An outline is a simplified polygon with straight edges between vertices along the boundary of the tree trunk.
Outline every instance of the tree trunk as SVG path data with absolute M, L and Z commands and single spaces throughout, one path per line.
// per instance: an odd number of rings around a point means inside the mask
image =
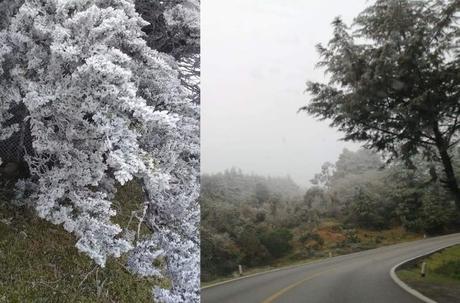
M 455 200 L 456 206 L 460 212 L 460 190 L 456 176 L 454 170 L 452 163 L 452 160 L 448 152 L 448 148 L 449 144 L 443 137 L 441 133 L 437 124 L 436 124 L 433 130 L 435 135 L 436 143 L 437 148 L 440 155 L 446 177 L 446 179 L 444 182 L 447 188 L 452 194 Z

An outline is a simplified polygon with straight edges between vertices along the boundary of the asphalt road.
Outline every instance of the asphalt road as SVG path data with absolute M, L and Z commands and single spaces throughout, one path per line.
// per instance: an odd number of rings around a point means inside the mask
M 292 267 L 257 275 L 202 289 L 202 303 L 261 303 L 284 302 L 295 303 L 299 302 L 308 303 L 420 303 L 421 301 L 405 291 L 390 278 L 390 271 L 393 266 L 412 257 L 454 244 L 460 243 L 460 233 L 446 236 L 438 237 L 384 247 L 327 259 L 296 267 Z

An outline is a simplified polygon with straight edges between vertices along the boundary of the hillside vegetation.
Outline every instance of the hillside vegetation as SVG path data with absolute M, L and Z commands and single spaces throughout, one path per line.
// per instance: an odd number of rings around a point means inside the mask
M 344 150 L 335 164 L 326 163 L 312 181 L 312 185 L 305 192 L 289 178 L 272 178 L 243 174 L 240 170 L 234 169 L 213 175 L 203 175 L 202 180 L 201 205 L 202 218 L 201 237 L 202 249 L 201 276 L 204 283 L 223 277 L 234 275 L 239 263 L 246 269 L 261 267 L 283 265 L 299 261 L 347 253 L 419 238 L 424 234 L 435 235 L 457 230 L 460 225 L 454 201 L 440 182 L 441 168 L 420 158 L 413 158 L 411 165 L 398 161 L 386 166 L 379 155 L 363 149 L 355 152 Z M 458 165 L 458 155 L 455 159 Z

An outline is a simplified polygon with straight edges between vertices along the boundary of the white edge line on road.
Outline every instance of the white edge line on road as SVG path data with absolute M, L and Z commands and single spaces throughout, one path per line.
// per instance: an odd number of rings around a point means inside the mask
M 458 244 L 459 243 L 454 243 L 428 252 L 417 256 L 406 260 L 399 263 L 393 267 L 390 271 L 390 275 L 393 281 L 399 286 L 406 291 L 422 301 L 426 303 L 438 303 L 438 302 L 431 299 L 422 294 L 409 286 L 401 280 L 400 280 L 396 274 L 396 269 L 406 263 L 423 257 L 432 254 L 436 252 Z

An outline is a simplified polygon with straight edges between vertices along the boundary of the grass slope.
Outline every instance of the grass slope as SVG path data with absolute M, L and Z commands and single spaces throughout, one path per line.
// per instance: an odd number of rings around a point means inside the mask
M 152 302 L 151 296 L 153 286 L 166 283 L 159 280 L 135 277 L 124 268 L 124 259 L 110 259 L 105 268 L 98 267 L 85 255 L 79 253 L 75 247 L 76 239 L 61 227 L 53 225 L 36 217 L 29 210 L 10 206 L 0 196 L 0 303 L 7 302 L 32 302 L 36 303 L 45 302 L 100 302 L 104 303 L 121 302 Z M 118 191 L 115 206 L 119 214 L 116 222 L 124 226 L 128 224 L 131 213 L 142 199 L 142 194 L 137 186 L 131 183 Z
M 460 302 L 460 245 L 456 245 L 431 255 L 416 262 L 403 267 L 397 273 L 400 279 L 409 285 L 425 295 L 440 303 L 449 303 Z M 426 276 L 421 278 L 420 271 L 422 262 L 426 262 Z

